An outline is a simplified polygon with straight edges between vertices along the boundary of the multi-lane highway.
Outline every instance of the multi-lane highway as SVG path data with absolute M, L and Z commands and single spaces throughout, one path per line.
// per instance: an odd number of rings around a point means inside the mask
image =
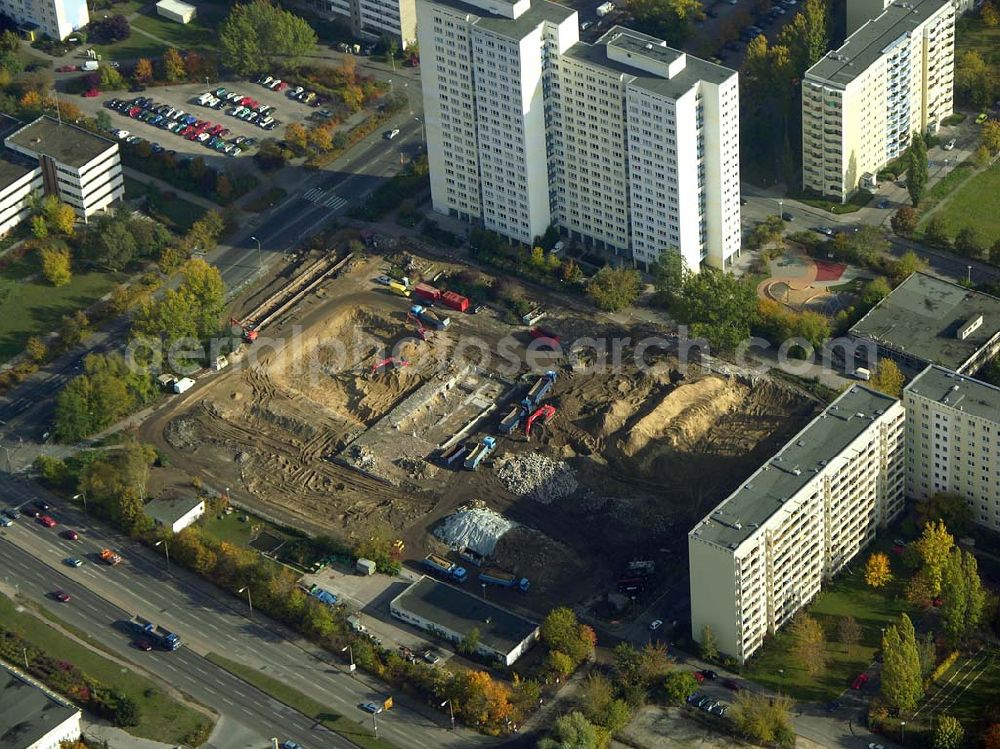
M 371 717 L 359 709 L 359 704 L 387 696 L 390 688 L 362 674 L 351 676 L 340 661 L 255 611 L 251 621 L 245 604 L 173 565 L 168 574 L 165 557 L 104 529 L 31 483 L 0 479 L 0 494 L 7 505 L 19 505 L 43 498 L 53 506 L 52 514 L 61 524 L 51 530 L 24 516 L 0 533 L 0 567 L 9 587 L 17 584 L 21 592 L 54 607 L 64 619 L 109 647 L 140 659 L 155 674 L 263 736 L 288 735 L 308 746 L 350 746 L 342 739 L 315 725 L 306 717 L 278 703 L 203 658 L 212 652 L 256 669 L 320 701 L 365 731 L 371 724 Z M 393 693 L 395 707 L 379 717 L 378 734 L 401 748 L 468 747 L 487 744 L 493 741 L 461 728 L 451 732 L 447 715 L 428 708 L 403 695 Z M 162 624 L 180 636 L 185 644 L 175 653 L 140 653 L 129 648 L 130 638 L 113 626 L 114 622 L 138 614 Z M 121 551 L 126 561 L 114 568 L 95 560 L 98 551 L 106 545 Z M 66 590 L 74 599 L 67 604 L 55 604 L 45 598 L 54 589 Z M 87 560 L 81 568 L 70 568 L 61 561 L 70 554 Z M 81 533 L 78 541 L 65 540 L 58 533 L 69 527 Z

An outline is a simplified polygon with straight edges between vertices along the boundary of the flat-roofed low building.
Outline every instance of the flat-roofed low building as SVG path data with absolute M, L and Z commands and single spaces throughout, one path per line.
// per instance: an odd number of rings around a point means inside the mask
M 6 147 L 39 162 L 45 193 L 55 195 L 62 201 L 73 207 L 77 214 L 85 220 L 124 197 L 124 185 L 118 143 L 71 124 L 62 123 L 48 116 L 43 116 L 7 136 L 4 140 Z
M 181 498 L 155 499 L 145 505 L 145 514 L 157 525 L 169 528 L 173 533 L 177 533 L 194 523 L 205 514 L 205 502 L 197 497 Z
M 893 359 L 912 375 L 934 363 L 963 374 L 974 374 L 1000 351 L 1000 299 L 924 273 L 913 273 L 850 329 L 850 335 L 856 339 L 877 344 L 879 357 Z
M 418 628 L 458 644 L 475 628 L 479 633 L 478 653 L 500 660 L 506 665 L 512 665 L 538 638 L 538 624 L 493 603 L 452 586 L 424 576 L 391 601 L 390 610 L 393 616 Z
M 30 216 L 32 198 L 42 193 L 42 184 L 41 169 L 36 161 L 6 149 L 0 149 L 0 236 L 4 235 Z M 18 129 L 22 123 L 14 118 L 0 114 L 0 139 Z
M 78 740 L 81 735 L 81 711 L 33 680 L 0 662 L 0 749 L 58 749 L 61 742 Z
M 711 628 L 720 650 L 743 663 L 762 645 L 765 636 L 774 633 L 819 592 L 823 583 L 844 567 L 904 506 L 904 409 L 898 400 L 857 384 L 840 396 L 690 531 L 688 538 L 692 634 L 700 642 L 706 625 Z
M 197 13 L 196 7 L 180 0 L 160 0 L 156 4 L 156 11 L 158 15 L 181 24 L 187 24 L 196 17 Z
M 995 531 L 1000 531 L 1000 388 L 938 366 L 929 366 L 904 388 L 903 400 L 906 411 L 907 475 L 907 495 L 914 499 L 923 500 L 939 493 L 953 493 L 962 496 L 968 504 L 972 521 Z

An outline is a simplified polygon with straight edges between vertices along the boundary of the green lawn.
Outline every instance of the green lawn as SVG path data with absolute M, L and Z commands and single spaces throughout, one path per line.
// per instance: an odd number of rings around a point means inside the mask
M 21 352 L 27 339 L 34 335 L 43 335 L 60 327 L 62 317 L 89 306 L 121 282 L 124 276 L 103 272 L 74 272 L 71 283 L 58 288 L 51 286 L 39 274 L 31 280 L 25 281 L 39 272 L 37 259 L 32 252 L 26 258 L 0 271 L 0 361 L 4 361 Z
M 210 722 L 205 715 L 176 701 L 164 693 L 162 685 L 114 662 L 69 638 L 26 610 L 19 610 L 11 599 L 0 595 L 0 620 L 6 628 L 14 631 L 37 647 L 58 658 L 72 663 L 89 676 L 116 690 L 124 693 L 136 700 L 140 708 L 140 724 L 129 731 L 134 735 L 171 744 L 182 744 L 186 736 L 197 728 Z
M 237 511 L 219 518 L 214 518 L 203 521 L 202 529 L 207 535 L 220 541 L 230 543 L 237 546 L 246 547 L 249 543 L 251 532 L 251 525 L 259 521 L 253 517 L 248 523 L 242 520 L 246 513 Z
M 154 8 L 150 8 L 138 14 L 131 22 L 132 26 L 167 41 L 180 50 L 185 51 L 196 49 L 215 49 L 215 34 L 203 20 L 197 17 L 187 24 L 181 24 L 157 15 Z
M 124 177 L 126 197 L 133 198 L 148 194 L 153 200 L 154 208 L 152 212 L 154 216 L 175 231 L 182 234 L 187 232 L 193 223 L 205 214 L 205 209 L 176 195 L 168 199 L 164 197 L 162 192 L 156 187 L 142 182 L 129 176 Z
M 342 736 L 363 749 L 396 749 L 395 745 L 381 739 L 377 740 L 372 737 L 371 716 L 359 709 L 357 719 L 351 719 L 329 710 L 320 702 L 290 687 L 282 681 L 262 673 L 258 670 L 228 659 L 215 653 L 207 653 L 206 658 L 279 701 L 297 710 Z
M 976 229 L 983 240 L 992 245 L 993 238 L 1000 237 L 1000 161 L 987 170 L 970 179 L 953 194 L 947 203 L 934 214 L 942 217 L 949 234 L 953 237 L 963 228 L 970 226 Z
M 830 660 L 825 673 L 818 677 L 808 675 L 791 654 L 791 639 L 787 634 L 787 625 L 753 657 L 749 666 L 744 672 L 747 677 L 777 690 L 785 691 L 794 698 L 807 701 L 829 701 L 848 688 L 855 677 L 873 661 L 875 651 L 880 647 L 881 629 L 895 622 L 903 611 L 913 617 L 912 609 L 903 596 L 904 583 L 900 576 L 882 591 L 871 590 L 863 581 L 863 563 L 870 550 L 860 553 L 852 564 L 854 574 L 845 574 L 827 586 L 806 610 L 824 626 L 827 637 L 827 650 Z M 837 641 L 837 621 L 848 614 L 856 619 L 863 630 L 862 642 L 850 652 Z M 894 567 L 899 566 L 898 557 L 891 556 Z
M 928 721 L 943 706 L 945 712 L 957 718 L 968 727 L 982 722 L 997 703 L 997 697 L 1000 693 L 1000 650 L 994 648 L 985 650 L 977 656 L 960 657 L 953 667 L 939 679 L 926 694 L 924 711 L 929 714 L 919 716 Z M 962 691 L 958 684 L 969 687 Z M 973 683 L 976 674 L 981 674 Z

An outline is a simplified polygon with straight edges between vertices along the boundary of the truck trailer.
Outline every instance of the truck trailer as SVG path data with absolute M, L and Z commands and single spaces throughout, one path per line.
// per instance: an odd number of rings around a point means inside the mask
M 502 418 L 499 424 L 499 430 L 501 434 L 510 434 L 516 430 L 523 417 L 525 410 L 522 405 L 516 405 L 511 407 L 510 411 Z
M 452 291 L 446 291 L 441 296 L 441 300 L 443 304 L 459 312 L 463 313 L 467 311 L 469 306 L 469 299 Z
M 412 290 L 413 295 L 428 302 L 435 303 L 441 299 L 441 292 L 432 286 L 422 283 L 417 283 Z
M 556 372 L 552 371 L 548 371 L 533 384 L 526 397 L 524 403 L 527 408 L 538 406 L 552 388 L 556 380 Z
M 177 650 L 181 644 L 181 640 L 177 635 L 170 632 L 164 628 L 140 616 L 136 615 L 129 620 L 129 624 L 133 631 L 145 638 L 151 640 L 154 644 L 163 649 L 171 651 Z
M 527 592 L 530 587 L 530 582 L 527 578 L 519 577 L 514 574 L 495 569 L 487 569 L 480 573 L 478 577 L 481 582 L 500 586 L 506 588 L 516 588 L 523 592 Z
M 443 465 L 449 467 L 462 460 L 468 452 L 467 446 L 463 443 L 459 442 L 444 450 L 439 457 Z
M 428 554 L 424 560 L 425 566 L 457 582 L 462 583 L 468 578 L 468 574 L 467 570 L 444 557 L 434 554 Z
M 483 438 L 482 442 L 475 446 L 466 459 L 464 463 L 464 467 L 469 470 L 477 470 L 479 466 L 485 458 L 495 450 L 496 446 L 496 440 L 491 435 Z
M 423 323 L 437 330 L 444 330 L 450 323 L 450 318 L 444 315 L 439 316 L 431 310 L 421 305 L 413 305 L 409 311 L 418 318 Z

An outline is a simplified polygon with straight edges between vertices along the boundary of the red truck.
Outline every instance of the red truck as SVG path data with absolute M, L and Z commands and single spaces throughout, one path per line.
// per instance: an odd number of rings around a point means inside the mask
M 469 300 L 463 296 L 451 291 L 446 291 L 441 296 L 442 303 L 455 310 L 463 313 L 467 311 L 469 306 Z
M 417 283 L 412 290 L 413 295 L 426 301 L 437 302 L 441 300 L 441 292 L 437 289 L 429 285 L 422 283 Z

